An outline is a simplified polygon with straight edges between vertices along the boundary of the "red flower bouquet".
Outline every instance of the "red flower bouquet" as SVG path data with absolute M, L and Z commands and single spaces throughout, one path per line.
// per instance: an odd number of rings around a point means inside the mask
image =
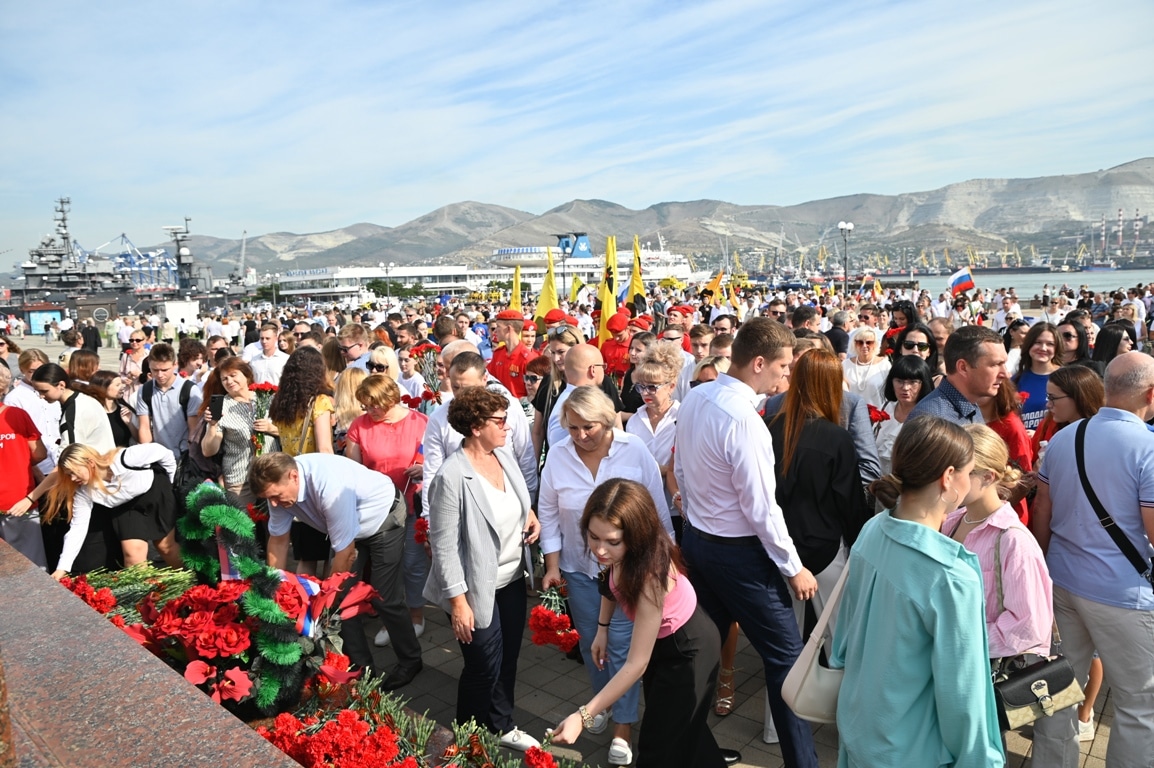
M 552 587 L 540 593 L 541 602 L 530 611 L 529 627 L 532 632 L 531 641 L 537 645 L 555 645 L 563 651 L 567 653 L 575 647 L 579 641 L 579 634 L 572 626 L 570 618 L 566 612 L 566 599 L 557 587 Z
M 871 404 L 867 404 L 869 415 L 870 423 L 874 425 L 887 420 L 890 420 L 890 415 L 885 411 L 876 407 Z
M 421 544 L 428 543 L 429 519 L 424 517 L 417 517 L 414 524 L 414 539 L 416 543 Z
M 267 418 L 272 400 L 278 390 L 276 385 L 269 383 L 255 383 L 249 385 L 249 390 L 255 393 L 254 404 L 254 419 L 262 419 Z M 272 441 L 270 436 L 254 432 L 252 438 L 257 455 L 267 452 Z
M 380 767 L 419 768 L 417 761 L 411 756 L 400 759 L 397 732 L 384 723 L 371 723 L 355 710 L 343 709 L 335 713 L 321 713 L 305 716 L 302 720 L 288 713 L 277 716 L 272 728 L 258 727 L 258 733 L 306 768 L 375 768 Z
M 104 587 L 95 590 L 89 583 L 86 575 L 80 575 L 74 579 L 65 575 L 59 582 L 100 614 L 106 614 L 112 611 L 117 605 L 117 601 L 110 588 Z

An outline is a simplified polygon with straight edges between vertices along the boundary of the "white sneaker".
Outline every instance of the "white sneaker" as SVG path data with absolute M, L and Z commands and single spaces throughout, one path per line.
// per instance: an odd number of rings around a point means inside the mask
M 614 738 L 611 743 L 608 753 L 608 764 L 622 766 L 630 765 L 633 761 L 633 754 L 629 742 L 621 738 Z
M 500 745 L 507 748 L 523 752 L 533 747 L 540 747 L 540 742 L 528 734 L 522 731 L 517 727 L 515 727 L 500 737 Z
M 595 735 L 603 733 L 607 727 L 609 719 L 607 712 L 602 711 L 593 717 L 593 725 L 584 729 L 588 734 Z
M 423 621 L 419 624 L 415 624 L 413 625 L 416 637 L 419 638 L 422 636 L 425 630 L 425 622 Z
M 387 629 L 383 628 L 375 635 L 374 644 L 378 647 L 384 647 L 389 645 L 390 641 L 390 637 Z
M 1078 720 L 1078 742 L 1089 742 L 1093 741 L 1095 734 L 1095 727 L 1092 714 L 1090 720 L 1085 722 Z

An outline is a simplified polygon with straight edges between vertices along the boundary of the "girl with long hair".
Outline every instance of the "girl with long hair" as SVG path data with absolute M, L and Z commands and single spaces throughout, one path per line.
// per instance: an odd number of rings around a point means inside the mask
M 896 338 L 908 328 L 922 324 L 922 320 L 914 303 L 908 300 L 900 300 L 893 303 L 890 308 L 891 320 L 891 327 L 885 332 L 883 344 L 883 351 L 886 356 L 899 351 L 896 346 Z
M 641 679 L 647 703 L 638 738 L 637 768 L 682 765 L 698 768 L 721 768 L 726 762 L 707 724 L 719 662 L 720 640 L 716 626 L 699 606 L 679 551 L 659 520 L 652 495 L 640 483 L 617 477 L 598 486 L 589 497 L 579 525 L 588 549 L 603 569 L 599 617 L 589 661 L 599 669 L 605 668 L 610 642 L 606 626 L 618 605 L 633 622 L 626 661 L 594 697 L 560 723 L 552 735 L 555 743 L 572 744 L 593 722 L 593 714 L 605 710 Z
M 358 388 L 368 375 L 365 369 L 358 367 L 349 367 L 337 379 L 334 387 L 333 438 L 333 449 L 336 454 L 343 456 L 347 445 L 347 433 L 352 422 L 363 414 L 362 406 L 356 396 Z
M 92 375 L 99 369 L 100 361 L 98 354 L 87 349 L 76 349 L 70 356 L 68 362 L 68 373 L 74 384 L 81 387 L 86 387 L 90 382 Z
M 59 516 L 69 523 L 62 551 L 52 576 L 58 580 L 71 572 L 85 572 L 101 565 L 98 557 L 81 558 L 82 549 L 90 545 L 89 530 L 104 531 L 105 521 L 93 519 L 105 516 L 108 526 L 119 541 L 124 567 L 146 562 L 148 557 L 148 543 L 152 541 L 170 567 L 182 566 L 180 548 L 175 539 L 176 500 L 171 483 L 176 471 L 176 461 L 171 451 L 162 445 L 153 443 L 115 449 L 102 453 L 87 445 L 74 442 L 62 451 L 57 467 L 58 481 L 49 493 L 49 509 L 44 518 L 49 524 Z
M 1107 324 L 1099 331 L 1094 348 L 1092 359 L 1104 367 L 1117 356 L 1137 348 L 1137 339 L 1133 326 L 1124 323 L 1112 322 Z
M 923 359 L 931 369 L 935 387 L 939 381 L 938 372 L 941 367 L 940 352 L 932 330 L 928 325 L 921 323 L 908 325 L 897 335 L 894 346 L 895 354 L 891 359 L 891 365 L 896 361 L 897 357 L 915 355 Z
M 1059 369 L 1065 350 L 1062 337 L 1057 327 L 1046 322 L 1039 322 L 1030 328 L 1023 340 L 1021 362 L 1018 371 L 1012 380 L 1021 397 L 1021 418 L 1027 431 L 1035 431 L 1046 413 L 1046 383 L 1050 375 Z
M 840 360 L 833 353 L 822 350 L 811 350 L 804 353 L 792 367 L 790 388 L 785 394 L 781 410 L 767 422 L 773 442 L 777 480 L 776 498 L 803 565 L 813 573 L 818 582 L 818 590 L 814 597 L 814 610 L 820 614 L 844 567 L 849 551 L 870 514 L 865 498 L 852 435 L 841 426 L 842 380 Z M 800 629 L 804 627 L 805 602 L 794 599 L 794 608 Z
M 119 447 L 126 447 L 138 441 L 137 427 L 133 419 L 133 410 L 122 398 L 125 391 L 123 380 L 116 372 L 99 370 L 92 373 L 88 383 L 88 393 L 102 405 L 107 414 L 115 445 Z
M 983 580 L 979 558 L 941 532 L 945 519 L 969 495 L 974 461 L 973 439 L 961 426 L 924 414 L 908 421 L 895 441 L 892 471 L 871 484 L 870 491 L 889 510 L 872 518 L 864 527 L 850 555 L 847 579 L 839 606 L 829 666 L 844 669 L 837 709 L 840 765 L 882 766 L 947 764 L 961 768 L 985 768 L 1004 764 L 986 640 Z M 901 659 L 900 674 L 878 659 Z

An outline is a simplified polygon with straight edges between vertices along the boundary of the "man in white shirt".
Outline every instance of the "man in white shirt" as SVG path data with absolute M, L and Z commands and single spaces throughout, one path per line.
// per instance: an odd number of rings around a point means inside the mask
M 276 325 L 267 322 L 261 329 L 259 339 L 260 351 L 246 360 L 253 369 L 254 383 L 267 383 L 278 385 L 284 366 L 290 356 L 280 350 L 278 344 L 278 330 Z
M 733 343 L 731 369 L 719 379 L 693 389 L 680 406 L 673 468 L 681 491 L 680 499 L 685 523 L 682 550 L 698 600 L 724 635 L 739 616 L 746 635 L 763 659 L 770 708 L 786 766 L 817 768 L 818 764 L 811 727 L 796 716 L 782 700 L 780 687 L 802 649 L 801 635 L 793 611 L 791 596 L 808 601 L 816 592 L 817 580 L 802 564 L 775 499 L 775 462 L 771 439 L 755 408 L 761 397 L 773 392 L 790 367 L 795 336 L 782 324 L 766 318 L 752 318 L 739 331 Z

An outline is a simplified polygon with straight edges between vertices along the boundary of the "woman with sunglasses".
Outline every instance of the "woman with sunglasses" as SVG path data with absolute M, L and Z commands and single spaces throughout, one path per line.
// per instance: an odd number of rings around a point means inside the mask
M 1013 383 L 1022 397 L 1021 416 L 1025 428 L 1031 432 L 1038 427 L 1046 413 L 1046 383 L 1050 375 L 1058 369 L 1064 354 L 1063 339 L 1057 327 L 1047 322 L 1038 322 L 1028 330 L 1022 345 L 1022 360 L 1018 371 L 1013 377 Z
M 925 360 L 932 374 L 935 388 L 942 377 L 939 349 L 933 331 L 928 325 L 920 322 L 911 326 L 907 326 L 897 335 L 895 346 L 897 356 L 915 355 Z
M 366 364 L 366 368 L 370 374 L 382 374 L 387 376 L 395 382 L 399 380 L 401 373 L 399 364 L 395 350 L 389 346 L 382 344 L 373 348 L 370 352 L 369 359 Z
M 148 354 L 146 343 L 147 336 L 143 330 L 133 330 L 129 337 L 129 349 L 121 355 L 120 360 L 119 373 L 125 385 L 123 399 L 127 402 L 135 402 L 136 393 L 141 384 L 144 362 Z
M 1063 352 L 1059 361 L 1062 366 L 1077 365 L 1082 365 L 1090 368 L 1100 375 L 1104 377 L 1104 367 L 1096 363 L 1092 358 L 1092 351 L 1088 335 L 1081 321 L 1071 317 L 1072 313 L 1057 326 L 1058 335 L 1061 341 Z
M 595 487 L 614 477 L 640 482 L 652 497 L 662 525 L 672 541 L 674 533 L 658 464 L 640 438 L 615 428 L 616 414 L 613 402 L 597 386 L 578 386 L 561 406 L 561 423 L 570 435 L 552 447 L 541 475 L 538 511 L 542 525 L 541 550 L 545 557 L 546 572 L 542 580 L 543 589 L 567 583 L 570 613 L 580 637 L 581 652 L 594 694 L 598 693 L 625 663 L 633 624 L 619 608 L 607 622 L 609 643 L 608 664 L 597 666 L 591 653 L 592 642 L 598 635 L 601 598 L 598 588 L 599 565 L 588 549 L 580 529 L 583 510 Z M 638 721 L 639 686 L 633 685 L 613 706 L 614 730 L 608 756 L 609 765 L 629 765 L 632 761 L 632 724 Z M 600 734 L 608 725 L 608 712 L 594 712 L 589 733 Z
M 536 411 L 533 405 L 542 383 L 549 375 L 552 363 L 544 354 L 537 356 L 527 364 L 525 368 L 524 381 L 526 389 L 528 404 L 526 415 L 532 425 L 534 422 Z
M 656 343 L 656 337 L 652 332 L 644 331 L 634 334 L 630 341 L 628 351 L 629 366 L 624 375 L 621 396 L 623 406 L 622 418 L 627 421 L 643 404 L 642 396 L 634 387 L 635 382 L 634 375 L 636 368 L 647 352 Z
M 849 357 L 842 362 L 846 389 L 858 395 L 868 403 L 879 409 L 884 404 L 883 387 L 892 363 L 889 359 L 879 354 L 879 335 L 876 329 L 866 326 L 858 329 L 853 338 L 855 357 Z
M 626 424 L 625 431 L 640 438 L 656 461 L 666 486 L 665 501 L 679 540 L 682 520 L 679 512 L 673 503 L 672 494 L 668 487 L 669 470 L 672 465 L 672 450 L 679 404 L 672 396 L 684 359 L 682 352 L 668 343 L 650 346 L 632 370 L 635 381 L 632 388 L 643 403 Z
M 923 323 L 914 303 L 908 300 L 900 300 L 893 303 L 891 307 L 891 328 L 886 331 L 884 339 L 885 347 L 885 354 L 889 355 L 898 350 L 896 343 L 897 337 L 908 329 Z
M 1137 347 L 1137 339 L 1133 326 L 1125 322 L 1110 322 L 1099 331 L 1094 348 L 1092 359 L 1105 366 L 1118 355 L 1131 351 Z

